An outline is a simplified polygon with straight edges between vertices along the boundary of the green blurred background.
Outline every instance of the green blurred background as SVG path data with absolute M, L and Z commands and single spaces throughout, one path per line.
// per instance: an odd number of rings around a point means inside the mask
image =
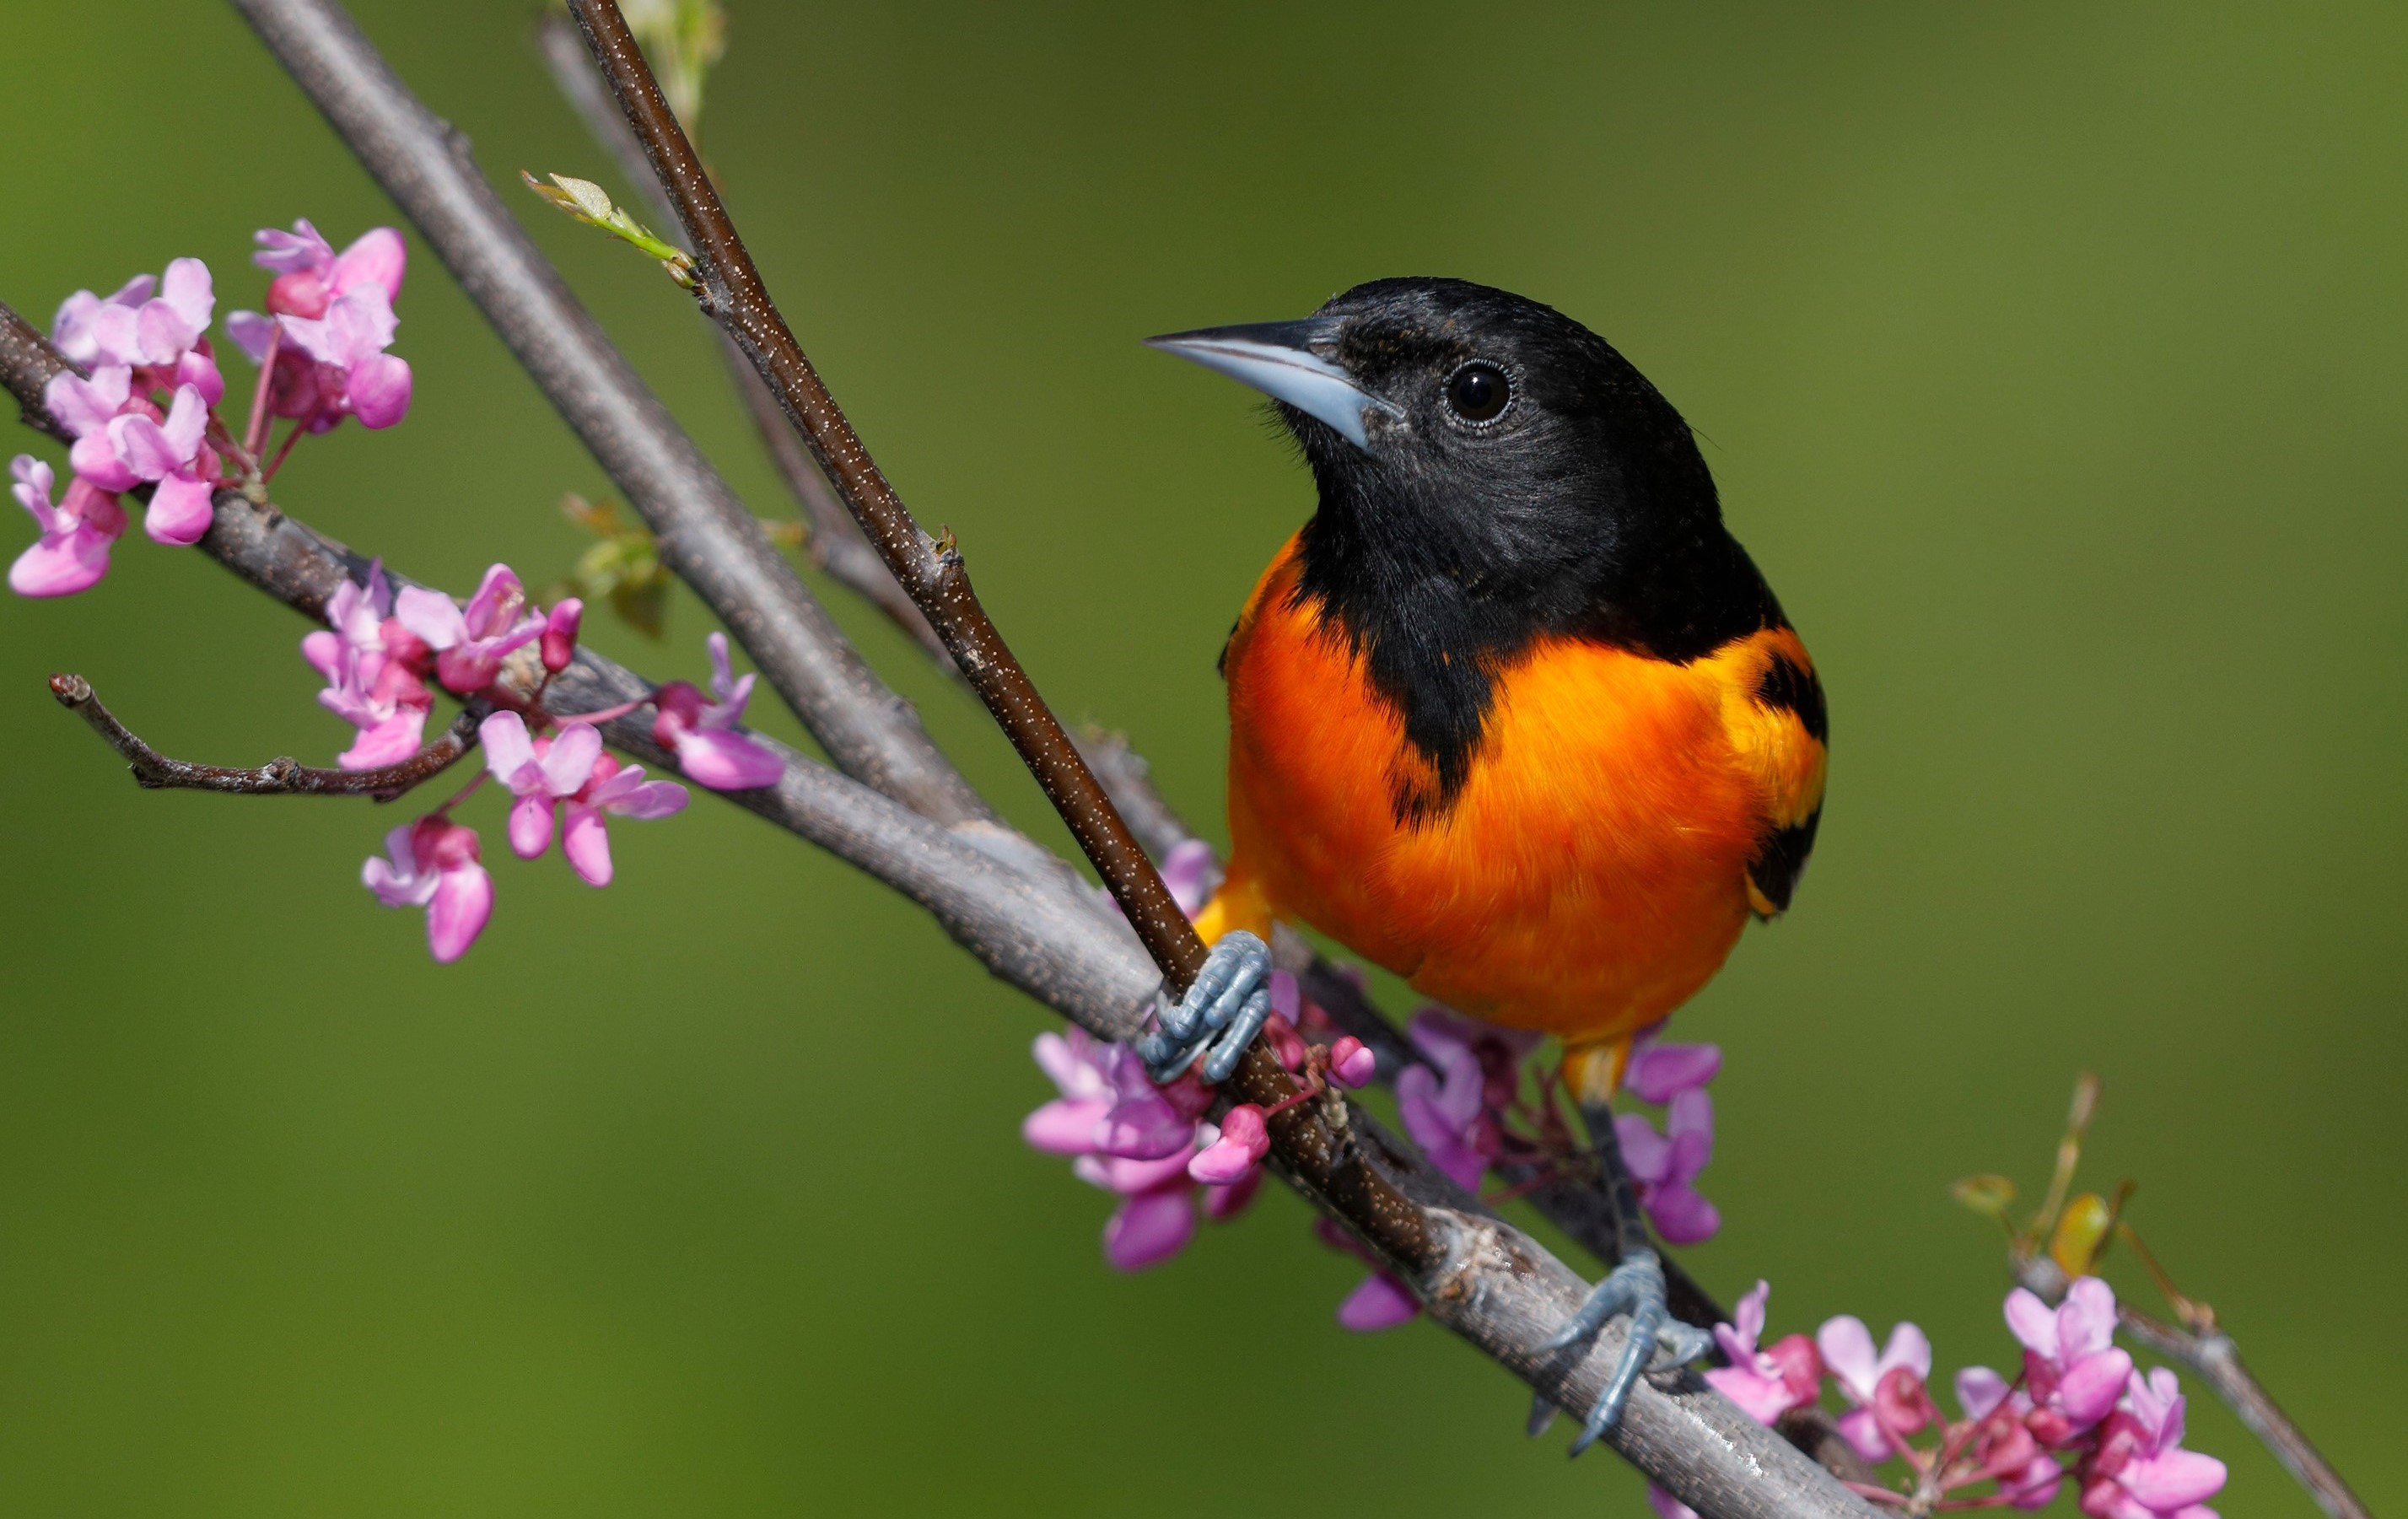
M 1688 1259 L 1727 1295 L 1770 1276 L 1777 1331 L 1842 1311 L 1927 1326 L 1944 1369 L 2008 1359 L 1996 1234 L 1945 1198 L 1952 1178 L 2000 1168 L 2035 1191 L 2076 1071 L 2105 1080 L 2090 1177 L 2138 1179 L 2135 1219 L 2378 1512 L 2404 1502 L 2400 935 L 2408 648 L 2402 523 L 2404 17 L 2396 7 L 1428 7 L 735 4 L 704 135 L 743 226 L 808 346 L 923 519 L 956 529 L 996 616 L 1059 709 L 1131 730 L 1175 802 L 1218 833 L 1219 640 L 1263 560 L 1309 509 L 1309 485 L 1235 387 L 1137 347 L 1149 332 L 1296 314 L 1369 276 L 1454 273 L 1555 303 L 1620 345 L 1699 426 L 1735 523 L 1814 647 L 1837 713 L 1833 805 L 1796 912 L 1749 939 L 1679 1027 L 1727 1046 L 1721 1153 L 1705 1179 L 1728 1225 Z M 1627 1469 L 1522 1440 L 1516 1387 L 1427 1325 L 1356 1339 L 1329 1322 L 1357 1268 L 1311 1241 L 1288 1196 L 1133 1280 L 1097 1261 L 1106 1200 L 1014 1138 L 1044 1087 L 1025 1049 L 1050 1022 L 886 891 L 725 806 L 618 832 L 618 885 L 498 857 L 499 910 L 466 965 L 429 965 L 417 916 L 378 910 L 355 873 L 393 817 L 363 806 L 139 794 L 39 681 L 73 667 L 163 748 L 199 758 L 330 757 L 347 731 L 314 706 L 292 614 L 137 534 L 101 590 L 66 603 L 1 602 L 0 1505 L 36 1514 L 1149 1512 L 1641 1512 Z M 95 0 L 12 7 L 0 60 L 7 299 L 32 312 L 189 252 L 212 262 L 224 310 L 259 301 L 249 232 L 308 214 L 339 241 L 393 213 L 226 9 Z M 609 487 L 416 240 L 399 343 L 420 384 L 404 427 L 306 443 L 277 494 L 312 523 L 455 590 L 497 557 L 548 580 L 585 545 L 553 504 Z M 533 60 L 526 4 L 376 0 L 361 21 L 497 179 L 520 167 L 608 175 Z M 523 199 L 520 214 L 754 505 L 785 511 L 689 305 L 641 262 Z M 975 709 L 839 593 L 834 609 L 1000 806 L 1046 829 L 1042 802 Z M 2307 1512 L 2274 1465 L 2202 1397 L 2192 1442 L 2232 1462 L 2228 1515 Z M 700 674 L 705 617 L 681 599 L 666 647 L 603 622 L 594 641 L 661 678 Z

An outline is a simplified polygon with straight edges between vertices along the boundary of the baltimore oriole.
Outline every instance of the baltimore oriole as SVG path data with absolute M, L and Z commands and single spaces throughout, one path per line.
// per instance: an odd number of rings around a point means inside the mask
M 1667 1319 L 1660 1274 L 1614 1141 L 1609 1106 L 1635 1036 L 1676 1010 L 1718 970 L 1751 914 L 1769 919 L 1787 907 L 1814 839 L 1826 779 L 1826 706 L 1811 658 L 1756 566 L 1724 526 L 1713 478 L 1683 417 L 1622 355 L 1578 322 L 1532 300 L 1460 280 L 1410 278 L 1358 285 L 1303 321 L 1215 328 L 1150 341 L 1269 394 L 1318 484 L 1319 509 L 1271 560 L 1223 651 L 1230 719 L 1227 878 L 1197 925 L 1215 949 L 1206 973 L 1145 1051 L 1166 1073 L 1200 1056 L 1216 1081 L 1259 1028 L 1272 920 L 1301 920 L 1464 1014 L 1561 1039 L 1567 1087 L 1584 1108 L 1626 1254 L 1558 1341 L 1571 1345 L 1623 1309 L 1635 1315 L 1628 1347 L 1580 1443 L 1609 1428 L 1655 1349 L 1683 1361 L 1701 1352 L 1700 1335 Z

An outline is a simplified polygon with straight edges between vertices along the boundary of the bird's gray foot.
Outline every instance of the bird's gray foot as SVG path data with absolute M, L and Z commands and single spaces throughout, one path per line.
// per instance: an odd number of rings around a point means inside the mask
M 1227 1079 L 1250 1043 L 1263 1028 L 1270 1010 L 1268 981 L 1271 968 L 1269 948 L 1260 937 L 1244 930 L 1232 930 L 1212 946 L 1204 968 L 1176 1006 L 1164 999 L 1156 1009 L 1156 1028 L 1138 1042 L 1138 1053 L 1157 1083 L 1172 1081 L 1201 1059 L 1200 1076 L 1213 1084 Z
M 1635 1384 L 1645 1371 L 1679 1367 L 1704 1354 L 1713 1343 L 1709 1333 L 1673 1318 L 1667 1308 L 1665 1277 L 1659 1261 L 1653 1250 L 1643 1248 L 1631 1251 L 1594 1289 L 1564 1326 L 1540 1348 L 1546 1352 L 1566 1349 L 1595 1337 L 1612 1315 L 1627 1312 L 1631 1319 L 1629 1334 L 1604 1391 L 1590 1411 L 1569 1454 L 1575 1456 L 1618 1425 Z M 1541 1433 L 1553 1410 L 1542 1397 L 1533 1407 L 1531 1434 Z

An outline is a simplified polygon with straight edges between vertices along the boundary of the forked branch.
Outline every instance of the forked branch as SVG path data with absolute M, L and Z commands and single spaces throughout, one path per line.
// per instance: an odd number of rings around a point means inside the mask
M 127 762 L 136 782 L 146 789 L 187 789 L 249 795 L 359 795 L 380 803 L 392 801 L 451 767 L 476 745 L 478 712 L 464 709 L 445 732 L 408 758 L 392 765 L 361 770 L 334 769 L 304 766 L 292 757 L 280 757 L 254 767 L 238 767 L 192 763 L 161 755 L 111 714 L 83 677 L 70 673 L 52 676 L 48 684 L 60 704 L 79 716 Z

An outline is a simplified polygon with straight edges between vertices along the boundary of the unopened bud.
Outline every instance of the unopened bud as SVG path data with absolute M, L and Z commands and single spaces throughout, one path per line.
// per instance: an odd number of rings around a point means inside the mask
M 570 597 L 563 600 L 551 610 L 540 638 L 540 656 L 543 666 L 549 673 L 557 674 L 566 669 L 573 660 L 581 620 L 582 604 L 580 599 Z
M 1241 1181 L 1268 1151 L 1268 1137 L 1262 1109 L 1251 1103 L 1233 1107 L 1223 1120 L 1217 1138 L 1189 1161 L 1187 1168 L 1190 1178 L 1207 1186 L 1226 1186 Z
M 1377 1062 L 1373 1052 L 1360 1040 L 1351 1036 L 1342 1036 L 1330 1046 L 1328 1069 L 1331 1080 L 1338 1085 L 1352 1090 L 1369 1086 L 1376 1075 Z
M 1920 1378 L 1908 1367 L 1895 1367 L 1876 1383 L 1874 1405 L 1885 1426 L 1900 1434 L 1914 1434 L 1926 1426 L 1937 1412 Z

